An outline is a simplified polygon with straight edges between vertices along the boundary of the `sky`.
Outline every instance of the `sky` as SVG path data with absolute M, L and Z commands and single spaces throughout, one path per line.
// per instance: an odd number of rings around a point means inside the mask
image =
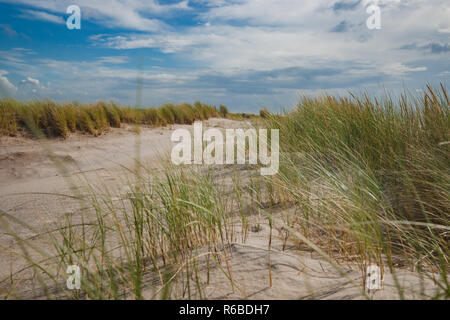
M 142 106 L 157 106 L 169 102 L 193 102 L 199 100 L 213 105 L 225 104 L 232 112 L 256 112 L 264 106 L 274 111 L 294 105 L 301 95 L 316 95 L 326 93 L 343 96 L 349 92 L 379 94 L 387 90 L 394 92 L 405 90 L 415 92 L 423 89 L 428 82 L 434 85 L 447 84 L 450 77 L 450 0 L 174 0 L 166 1 L 148 0 L 0 0 L 0 95 L 24 100 L 49 98 L 59 101 L 95 102 L 99 100 L 114 101 L 126 105 L 140 104 L 136 88 L 142 87 Z M 69 30 L 66 23 L 70 15 L 66 13 L 69 5 L 78 5 L 81 11 L 81 29 Z M 371 5 L 377 5 L 380 9 L 381 29 L 368 29 L 366 21 L 372 15 L 365 10 Z

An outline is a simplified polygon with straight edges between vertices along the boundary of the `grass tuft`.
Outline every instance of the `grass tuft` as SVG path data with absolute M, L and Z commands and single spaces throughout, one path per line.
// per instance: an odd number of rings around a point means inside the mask
M 147 108 L 143 109 L 127 107 L 121 107 L 112 102 L 108 103 L 101 101 L 96 104 L 88 104 L 70 103 L 58 104 L 50 100 L 29 102 L 25 103 L 12 99 L 2 99 L 0 103 L 0 135 L 7 136 L 15 136 L 22 131 L 30 133 L 35 132 L 34 129 L 38 129 L 47 137 L 58 137 L 67 138 L 70 133 L 78 131 L 96 136 L 105 133 L 111 128 L 119 128 L 123 123 L 130 124 L 139 124 L 153 126 L 165 126 L 169 124 L 191 124 L 197 120 L 203 120 L 221 116 L 216 107 L 196 102 L 194 107 L 186 103 L 178 104 L 167 104 L 159 108 Z

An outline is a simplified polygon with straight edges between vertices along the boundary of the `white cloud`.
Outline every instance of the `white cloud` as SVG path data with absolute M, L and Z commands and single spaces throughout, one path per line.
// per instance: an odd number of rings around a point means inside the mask
M 38 79 L 30 78 L 32 77 L 28 77 L 25 79 L 20 81 L 20 84 L 23 85 L 29 85 L 39 87 L 41 87 L 40 81 Z
M 107 27 L 117 27 L 143 31 L 157 31 L 167 28 L 166 24 L 161 21 L 161 19 L 153 18 L 148 17 L 148 14 L 157 15 L 163 17 L 167 17 L 174 12 L 189 10 L 189 2 L 186 0 L 171 4 L 161 4 L 157 1 L 153 0 L 111 0 L 107 1 L 101 0 L 62 0 L 58 1 L 50 0 L 0 0 L 0 2 L 10 2 L 16 4 L 24 4 L 35 8 L 52 12 L 51 14 L 40 11 L 34 11 L 36 16 L 42 19 L 46 19 L 49 21 L 55 20 L 58 14 L 62 18 L 66 13 L 66 8 L 70 5 L 76 4 L 81 7 L 82 19 L 93 21 Z
M 14 93 L 17 92 L 17 87 L 12 84 L 5 75 L 9 74 L 8 73 L 8 72 L 4 70 L 0 70 L 0 93 L 4 94 L 3 93 L 3 92 L 6 88 L 6 91 L 10 93 Z
M 63 13 L 68 4 L 78 4 L 82 9 L 82 18 L 98 22 L 109 27 L 119 27 L 139 31 L 151 31 L 153 34 L 127 34 L 104 36 L 100 35 L 92 37 L 93 41 L 117 49 L 158 48 L 164 53 L 180 53 L 197 60 L 209 63 L 214 67 L 223 67 L 268 69 L 276 67 L 309 65 L 311 63 L 325 63 L 343 59 L 365 61 L 374 65 L 382 65 L 399 61 L 406 62 L 419 58 L 419 54 L 408 53 L 407 61 L 403 60 L 406 56 L 395 52 L 386 57 L 386 53 L 395 50 L 397 46 L 414 37 L 417 42 L 429 40 L 430 32 L 445 31 L 448 25 L 449 7 L 444 0 L 377 0 L 382 9 L 382 30 L 370 31 L 364 26 L 367 16 L 364 6 L 374 1 L 365 0 L 353 9 L 335 13 L 332 9 L 336 3 L 355 3 L 355 0 L 304 0 L 300 1 L 284 0 L 242 0 L 238 1 L 214 0 L 190 0 L 210 7 L 197 17 L 202 22 L 196 27 L 186 27 L 180 30 L 173 30 L 162 21 L 175 12 L 190 10 L 189 1 L 182 1 L 172 4 L 165 4 L 161 1 L 149 0 L 112 0 L 107 3 L 99 0 L 18 0 L 18 2 L 49 11 Z M 347 32 L 330 34 L 330 30 L 343 21 L 347 21 L 353 27 Z
M 422 66 L 420 67 L 409 67 L 399 62 L 395 62 L 397 63 L 391 63 L 386 65 L 382 67 L 382 71 L 386 74 L 393 75 L 402 75 L 409 72 L 420 72 L 428 70 L 427 69 L 427 68 Z
M 17 17 L 33 20 L 37 20 L 50 22 L 58 24 L 62 24 L 64 23 L 64 19 L 60 16 L 59 16 L 42 11 L 32 10 L 22 10 L 22 13 Z
M 280 25 L 301 25 L 308 21 L 312 21 L 315 17 L 312 16 L 318 9 L 323 8 L 330 7 L 334 1 L 332 0 L 313 1 L 309 0 L 303 1 L 279 0 L 275 1 L 271 0 L 249 0 L 236 2 L 235 1 L 225 2 L 221 2 L 211 9 L 202 15 L 205 19 L 212 20 L 222 20 L 226 21 L 233 20 L 241 20 L 248 24 L 271 25 L 275 24 Z
M 352 62 L 367 65 L 370 73 L 383 73 L 382 66 L 399 63 L 410 64 L 425 57 L 424 53 L 397 49 L 411 38 L 418 42 L 427 41 L 438 35 L 437 30 L 447 24 L 449 9 L 444 0 L 411 0 L 407 1 L 391 0 L 379 0 L 382 7 L 382 29 L 374 31 L 366 29 L 365 22 L 368 17 L 363 2 L 355 9 L 336 13 L 332 9 L 337 0 L 305 0 L 300 2 L 288 0 L 196 1 L 204 4 L 209 4 L 211 8 L 199 16 L 204 22 L 197 26 L 185 28 L 179 31 L 162 31 L 155 34 L 103 35 L 91 37 L 94 43 L 117 49 L 158 48 L 161 52 L 178 54 L 180 58 L 193 60 L 202 66 L 226 72 L 245 69 L 258 70 L 266 70 L 293 67 L 303 67 L 332 66 L 336 63 Z M 344 20 L 353 26 L 348 32 L 333 33 L 329 31 Z M 401 68 L 391 75 L 415 71 L 411 66 L 412 70 Z M 434 16 L 431 22 L 429 16 Z
M 107 64 L 123 64 L 128 62 L 129 58 L 125 56 L 107 56 L 105 57 L 101 57 L 99 60 L 100 63 Z
M 18 35 L 18 34 L 12 27 L 8 25 L 0 24 L 0 31 L 5 34 L 9 36 L 10 37 L 17 37 Z

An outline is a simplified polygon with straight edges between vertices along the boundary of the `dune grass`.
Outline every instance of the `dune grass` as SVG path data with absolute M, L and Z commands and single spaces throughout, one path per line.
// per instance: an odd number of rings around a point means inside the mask
M 158 108 L 142 108 L 122 107 L 112 103 L 99 102 L 95 104 L 86 104 L 70 103 L 58 104 L 50 100 L 43 101 L 23 102 L 11 99 L 2 99 L 0 103 L 0 135 L 16 136 L 21 130 L 30 133 L 37 129 L 41 131 L 46 137 L 60 137 L 65 138 L 72 132 L 80 132 L 95 135 L 99 135 L 107 131 L 112 127 L 120 127 L 122 123 L 155 126 L 165 126 L 171 124 L 191 124 L 196 120 L 205 120 L 209 118 L 221 116 L 216 107 L 197 102 L 193 106 L 189 104 L 167 104 Z
M 195 298 L 203 298 L 203 286 L 210 281 L 206 274 L 212 266 L 222 267 L 229 260 L 227 246 L 235 241 L 236 235 L 232 222 L 236 204 L 236 192 L 230 193 L 217 183 L 211 170 L 199 171 L 169 165 L 164 170 L 164 175 L 158 176 L 141 170 L 140 184 L 129 184 L 128 191 L 119 198 L 112 196 L 106 186 L 100 191 L 98 186 L 86 184 L 84 194 L 76 197 L 84 204 L 80 217 L 69 217 L 58 226 L 53 226 L 38 237 L 51 248 L 50 252 L 34 246 L 15 233 L 12 225 L 19 225 L 32 232 L 36 232 L 33 227 L 19 222 L 5 212 L 0 216 L 0 225 L 4 231 L 12 235 L 19 243 L 23 243 L 21 255 L 29 264 L 6 280 L 21 279 L 26 274 L 33 274 L 36 281 L 41 283 L 40 297 L 80 299 L 123 299 L 127 298 L 142 299 L 147 288 L 145 298 Z M 63 280 L 68 265 L 76 265 L 82 268 L 81 290 L 67 291 Z M 8 289 L 3 288 L 5 281 L 0 281 L 0 294 L 6 298 L 20 298 L 14 291 L 16 287 L 13 280 Z M 234 286 L 231 271 L 225 267 L 221 270 Z M 242 187 L 236 185 L 237 191 Z
M 359 263 L 362 271 L 372 262 L 393 270 L 394 266 L 401 265 L 428 275 L 436 281 L 448 298 L 450 294 L 448 278 L 449 265 L 450 213 L 450 117 L 449 100 L 445 89 L 442 84 L 438 91 L 428 86 L 422 97 L 413 97 L 402 94 L 397 102 L 388 95 L 382 98 L 370 98 L 366 95 L 341 98 L 326 96 L 315 98 L 304 97 L 295 109 L 283 116 L 273 115 L 268 118 L 266 126 L 280 129 L 282 156 L 279 173 L 273 180 L 274 189 L 282 190 L 280 195 L 300 209 L 296 227 L 316 243 L 326 248 L 328 253 L 337 259 L 352 260 Z
M 249 216 L 245 209 L 249 207 L 266 216 L 270 227 L 283 229 L 287 241 L 298 244 L 299 248 L 309 247 L 337 266 L 357 264 L 363 276 L 368 265 L 375 264 L 395 275 L 397 268 L 407 268 L 433 280 L 440 290 L 433 296 L 424 298 L 450 298 L 449 272 L 449 194 L 450 188 L 449 155 L 449 103 L 444 86 L 438 91 L 429 87 L 422 97 L 401 96 L 397 102 L 392 97 L 370 98 L 366 95 L 341 98 L 326 96 L 314 98 L 304 97 L 293 110 L 279 116 L 263 111 L 264 127 L 280 129 L 280 172 L 273 177 L 263 177 L 250 170 L 245 178 L 238 172 L 226 172 L 229 182 L 225 183 L 220 173 L 213 167 L 193 169 L 168 165 L 161 176 L 136 170 L 136 181 L 127 194 L 117 198 L 106 190 L 88 186 L 79 198 L 83 203 L 81 217 L 71 216 L 58 227 L 42 235 L 50 245 L 50 252 L 41 250 L 13 231 L 13 225 L 19 223 L 6 212 L 2 212 L 1 227 L 22 246 L 21 254 L 30 266 L 2 281 L 2 296 L 16 298 L 14 290 L 24 270 L 28 270 L 40 282 L 46 296 L 52 298 L 56 292 L 64 292 L 67 298 L 112 299 L 135 298 L 205 298 L 203 288 L 209 281 L 209 271 L 212 266 L 220 268 L 236 291 L 241 290 L 228 263 L 230 254 L 226 249 L 232 242 L 245 241 Z M 160 111 L 164 118 L 176 123 L 189 121 L 190 117 L 207 117 L 200 105 L 186 108 L 185 118 L 173 114 L 174 106 L 168 105 L 161 109 L 148 109 L 148 118 L 155 119 Z M 63 279 L 67 265 L 81 265 L 83 272 L 81 291 L 66 291 Z M 139 111 L 134 109 L 118 109 L 117 114 L 121 121 Z M 278 218 L 271 212 L 273 207 L 292 210 Z M 403 298 L 405 293 L 401 283 L 396 283 L 399 298 Z M 235 228 L 237 222 L 243 227 L 240 234 Z M 60 291 L 50 290 L 56 286 Z

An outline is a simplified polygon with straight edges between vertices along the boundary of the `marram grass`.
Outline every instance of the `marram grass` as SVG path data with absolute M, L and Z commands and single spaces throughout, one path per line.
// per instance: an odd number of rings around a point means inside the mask
M 50 100 L 41 101 L 23 102 L 12 99 L 2 99 L 0 103 L 0 135 L 16 136 L 19 132 L 32 132 L 38 128 L 46 137 L 61 137 L 65 138 L 72 132 L 80 132 L 95 135 L 99 135 L 107 131 L 112 127 L 120 127 L 122 123 L 155 126 L 163 126 L 171 124 L 191 124 L 196 120 L 205 120 L 209 118 L 221 116 L 216 107 L 198 102 L 193 105 L 185 103 L 177 105 L 173 104 L 167 104 L 159 108 L 142 108 L 122 107 L 112 103 L 99 102 L 95 104 L 86 104 L 70 103 L 58 104 Z
M 0 293 L 6 298 L 20 298 L 20 285 L 25 272 L 30 271 L 36 283 L 43 287 L 43 296 L 79 299 L 205 298 L 203 287 L 209 283 L 209 272 L 212 267 L 219 267 L 237 293 L 241 289 L 228 262 L 231 257 L 226 249 L 232 242 L 245 241 L 249 218 L 245 208 L 252 208 L 267 218 L 270 227 L 284 229 L 285 240 L 314 250 L 338 269 L 346 265 L 359 266 L 362 275 L 369 264 L 376 264 L 395 275 L 398 268 L 407 268 L 434 282 L 439 289 L 434 296 L 424 295 L 423 298 L 450 298 L 449 263 L 450 136 L 449 103 L 444 86 L 439 91 L 428 88 L 422 97 L 408 98 L 402 95 L 398 101 L 387 96 L 383 98 L 356 97 L 342 98 L 327 96 L 316 98 L 304 97 L 292 111 L 279 115 L 263 111 L 264 127 L 280 129 L 280 173 L 271 177 L 262 177 L 251 171 L 245 177 L 239 172 L 225 172 L 232 183 L 224 183 L 221 172 L 210 168 L 184 168 L 168 166 L 158 178 L 151 172 L 136 171 L 138 184 L 132 186 L 127 194 L 118 199 L 103 190 L 88 186 L 80 200 L 83 204 L 80 219 L 72 215 L 60 226 L 40 236 L 50 243 L 50 253 L 33 247 L 33 243 L 22 238 L 9 226 L 17 221 L 6 212 L 1 212 L 0 227 L 22 245 L 22 254 L 29 267 L 12 274 L 1 282 Z M 162 109 L 147 109 L 149 122 L 166 120 L 179 122 L 208 117 L 199 106 L 187 107 L 183 117 L 173 114 L 175 106 L 167 105 Z M 80 291 L 66 291 L 63 279 L 67 265 L 82 265 L 83 276 Z M 135 109 L 112 109 L 106 121 L 132 119 L 141 113 Z M 95 121 L 90 117 L 83 125 L 95 129 L 104 124 L 104 120 Z M 14 129 L 14 122 L 3 116 L 2 127 Z M 397 281 L 398 298 L 405 298 L 405 287 Z M 68 130 L 77 130 L 78 121 L 68 123 Z M 67 112 L 75 120 L 77 114 L 73 105 Z M 285 212 L 281 217 L 273 214 L 274 207 Z M 238 221 L 244 232 L 237 234 L 235 227 Z M 270 250 L 271 232 L 268 244 Z
M 369 98 L 366 94 L 360 97 L 340 98 L 325 96 L 314 98 L 304 97 L 293 110 L 285 114 L 266 116 L 266 126 L 280 129 L 281 158 L 279 174 L 272 179 L 273 188 L 281 191 L 279 195 L 299 208 L 295 226 L 316 243 L 325 247 L 330 255 L 342 261 L 350 259 L 359 263 L 362 273 L 371 262 L 392 270 L 398 265 L 407 266 L 412 270 L 424 273 L 434 280 L 443 291 L 446 298 L 450 297 L 450 287 L 448 279 L 450 253 L 449 249 L 450 231 L 450 117 L 449 100 L 445 88 L 442 84 L 439 90 L 428 87 L 422 96 L 411 97 L 404 94 L 396 101 L 388 95 L 382 98 Z

